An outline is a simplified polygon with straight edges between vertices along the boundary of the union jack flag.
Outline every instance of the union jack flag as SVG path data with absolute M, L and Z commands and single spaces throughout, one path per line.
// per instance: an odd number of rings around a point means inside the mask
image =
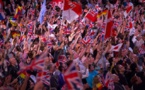
M 71 29 L 67 28 L 66 29 L 64 32 L 64 34 L 68 35 L 71 34 Z
M 35 15 L 35 9 L 33 9 L 31 8 L 29 12 L 31 15 Z
M 50 84 L 50 78 L 49 71 L 45 70 L 42 71 L 37 73 L 37 81 L 43 80 L 42 81 L 43 83 L 49 86 Z
M 64 74 L 64 78 L 66 82 L 66 84 L 68 88 L 68 90 L 83 90 L 83 85 L 80 78 L 78 71 L 75 66 L 75 65 L 74 61 L 68 68 Z
M 82 41 L 83 44 L 87 44 L 91 43 L 92 40 L 90 36 L 87 36 L 83 38 Z
M 18 74 L 19 74 L 26 71 L 27 70 L 43 70 L 44 68 L 44 60 L 39 59 L 41 60 L 37 59 L 39 60 L 34 59 L 31 64 L 27 66 L 22 69 L 19 70 Z M 20 67 L 21 67 L 21 66 L 20 65 Z
M 110 72 L 106 72 L 108 73 L 106 74 L 104 82 L 106 82 L 103 84 L 111 90 L 114 90 L 114 86 L 112 78 L 112 74 Z
M 33 22 L 32 21 L 28 23 L 27 26 L 30 32 L 31 31 L 33 30 Z
M 64 55 L 60 55 L 58 58 L 58 62 L 65 63 L 66 61 L 66 56 Z
M 30 66 L 30 69 L 32 69 L 35 70 L 33 69 L 39 70 L 43 70 L 44 68 L 44 60 L 42 59 L 43 60 L 39 59 L 41 60 L 33 60 Z
M 49 41 L 47 44 L 48 46 L 48 48 L 52 48 L 53 45 L 52 42 Z

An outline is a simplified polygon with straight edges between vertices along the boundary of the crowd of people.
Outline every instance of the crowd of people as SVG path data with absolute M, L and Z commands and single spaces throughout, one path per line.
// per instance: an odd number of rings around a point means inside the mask
M 145 90 L 145 7 L 144 0 L 72 0 L 72 2 L 76 2 L 80 4 L 82 8 L 82 14 L 77 19 L 70 23 L 66 20 L 62 18 L 62 11 L 64 10 L 57 6 L 52 5 L 51 0 L 46 0 L 46 6 L 47 10 L 43 18 L 43 22 L 41 24 L 38 20 L 43 0 L 1 0 L 2 3 L 0 9 L 1 13 L 5 15 L 4 19 L 0 21 L 0 90 Z M 96 9 L 96 5 L 100 8 L 95 11 L 99 13 L 104 10 L 110 10 L 112 14 L 114 22 L 113 30 L 111 37 L 104 39 L 106 28 L 106 15 L 105 14 L 97 18 L 95 22 L 88 20 L 85 16 L 89 9 Z M 128 5 L 128 3 L 133 3 L 133 8 L 126 18 L 123 13 Z M 16 22 L 11 22 L 11 17 L 15 16 L 15 12 L 18 7 L 22 7 L 21 12 L 17 17 Z M 68 70 L 72 64 L 75 66 L 75 71 L 77 71 L 77 75 Z M 121 43 L 121 47 L 117 51 L 110 48 L 117 45 Z M 78 77 L 82 82 L 72 81 Z M 69 76 L 71 80 L 66 80 Z

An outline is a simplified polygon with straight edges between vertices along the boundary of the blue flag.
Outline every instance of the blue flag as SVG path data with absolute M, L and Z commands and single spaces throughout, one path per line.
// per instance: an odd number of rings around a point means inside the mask
M 44 0 L 42 6 L 41 4 L 41 9 L 38 20 L 40 23 L 40 25 L 43 21 L 44 16 L 46 11 L 46 0 Z

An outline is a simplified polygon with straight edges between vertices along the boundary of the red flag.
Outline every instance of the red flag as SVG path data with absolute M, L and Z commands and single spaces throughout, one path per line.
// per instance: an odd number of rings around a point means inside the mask
M 133 4 L 131 3 L 129 3 L 124 13 L 125 19 L 127 17 L 130 12 L 133 8 Z
M 94 22 L 97 20 L 97 13 L 95 11 L 91 10 L 89 10 L 85 17 L 91 21 Z
M 114 22 L 112 18 L 112 14 L 111 14 L 110 10 L 108 10 L 107 21 L 106 29 L 105 34 L 105 39 L 109 38 L 110 36 L 111 38 L 113 24 Z
M 62 13 L 62 17 L 68 21 L 70 23 L 74 20 L 78 18 L 80 14 L 81 15 L 82 14 L 82 10 L 81 5 L 75 2 L 72 2 L 68 0 L 64 0 L 64 9 Z

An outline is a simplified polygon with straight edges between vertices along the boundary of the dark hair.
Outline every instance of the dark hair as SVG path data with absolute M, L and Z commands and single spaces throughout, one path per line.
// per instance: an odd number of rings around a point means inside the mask
M 132 71 L 136 71 L 137 65 L 136 63 L 132 63 L 130 66 L 130 68 Z

